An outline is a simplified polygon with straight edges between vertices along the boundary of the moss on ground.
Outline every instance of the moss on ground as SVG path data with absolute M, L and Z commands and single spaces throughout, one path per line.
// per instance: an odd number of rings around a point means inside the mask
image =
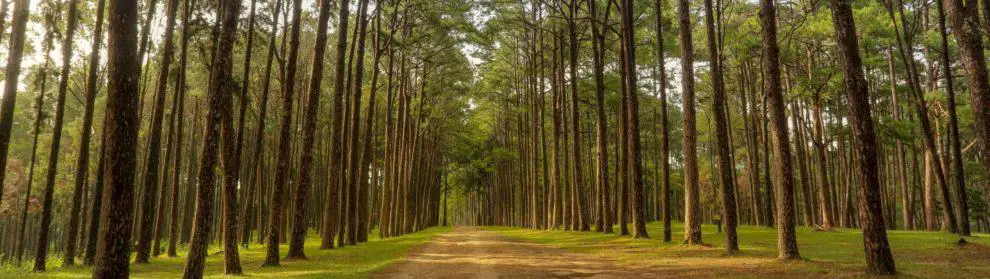
M 245 277 L 270 278 L 365 278 L 372 272 L 382 268 L 402 257 L 407 251 L 439 234 L 449 231 L 451 227 L 438 227 L 399 237 L 384 239 L 377 239 L 377 232 L 372 233 L 368 243 L 329 250 L 319 250 L 320 239 L 318 234 L 312 233 L 306 238 L 305 252 L 309 260 L 282 260 L 280 267 L 269 268 L 260 266 L 265 256 L 265 245 L 252 244 L 248 249 L 242 247 L 239 251 Z M 49 261 L 49 271 L 42 273 L 29 272 L 31 263 L 26 262 L 20 267 L 7 266 L 0 269 L 0 278 L 90 278 L 92 269 L 85 267 L 60 268 L 61 261 L 53 257 Z M 151 264 L 131 265 L 131 278 L 176 278 L 181 277 L 186 258 L 183 250 L 178 257 L 170 258 L 163 256 L 151 259 Z M 223 256 L 217 253 L 217 247 L 213 247 L 207 260 L 205 277 L 210 278 L 235 277 L 222 275 L 223 265 Z M 283 245 L 279 248 L 283 258 L 288 249 L 288 245 Z

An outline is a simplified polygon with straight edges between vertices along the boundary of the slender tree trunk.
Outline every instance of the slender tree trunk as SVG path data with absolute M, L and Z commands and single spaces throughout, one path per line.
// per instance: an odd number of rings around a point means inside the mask
M 258 164 L 255 168 L 255 172 L 254 177 L 250 184 L 244 199 L 244 213 L 245 223 L 242 229 L 242 244 L 246 247 L 250 240 L 250 227 L 247 220 L 251 216 L 257 215 L 259 221 L 263 214 L 256 213 L 253 197 L 265 178 L 261 176 L 261 172 L 264 166 L 262 162 L 263 144 L 265 133 L 265 124 L 267 117 L 268 101 L 270 90 L 272 67 L 276 46 L 275 44 L 278 27 L 278 19 L 281 9 L 282 0 L 277 0 L 273 14 L 272 28 L 270 32 L 265 72 L 263 79 L 262 97 L 259 102 L 259 111 L 257 119 L 256 134 L 254 139 L 252 159 L 250 162 L 254 162 Z M 256 229 L 261 233 L 261 222 L 255 222 Z M 260 201 L 258 207 L 262 206 Z
M 280 126 L 276 164 L 277 169 L 269 208 L 270 213 L 268 233 L 266 258 L 263 266 L 279 266 L 279 247 L 282 216 L 284 189 L 288 183 L 289 168 L 292 155 L 289 150 L 291 138 L 291 123 L 293 100 L 295 92 L 295 78 L 297 70 L 301 11 L 301 0 L 293 1 L 293 12 L 292 29 L 290 35 L 289 57 L 286 61 L 284 83 L 282 95 L 282 111 L 283 115 Z
M 771 111 L 770 115 L 773 132 L 774 166 L 777 179 L 773 180 L 777 191 L 775 195 L 778 259 L 785 260 L 800 259 L 800 254 L 797 246 L 794 215 L 793 171 L 791 161 L 790 146 L 785 113 L 786 106 L 783 99 L 780 82 L 781 78 L 780 67 L 779 48 L 777 44 L 776 8 L 774 2 L 770 0 L 761 0 L 760 21 L 762 32 L 762 46 L 764 58 L 764 80 L 766 84 L 767 110 Z
M 598 223 L 598 232 L 612 233 L 612 222 L 608 213 L 610 206 L 606 197 L 606 193 L 610 193 L 608 170 L 608 148 L 607 123 L 604 109 L 605 105 L 604 93 L 605 89 L 604 76 L 604 68 L 605 34 L 600 31 L 600 25 L 603 25 L 609 13 L 606 11 L 605 16 L 600 18 L 596 0 L 588 0 L 588 4 L 592 18 L 591 28 L 592 32 L 593 67 L 594 71 L 596 110 L 596 151 L 597 155 L 596 164 L 596 180 L 598 188 L 598 198 L 600 202 L 599 207 L 601 211 L 599 217 L 602 221 Z
M 139 236 L 135 263 L 148 263 L 150 254 L 156 204 L 162 197 L 157 197 L 159 185 L 160 158 L 162 139 L 162 130 L 169 68 L 172 58 L 173 47 L 172 36 L 178 4 L 178 0 L 169 0 L 168 4 L 166 29 L 163 35 L 164 45 L 155 97 L 155 101 L 148 138 L 147 155 L 144 165 L 144 174 L 142 179 L 143 187 L 143 199 L 138 217 L 140 221 L 138 230 Z
M 2 101 L 0 101 L 0 166 L 6 166 L 9 153 L 9 148 L 11 131 L 13 124 L 13 116 L 16 99 L 17 88 L 18 82 L 12 82 L 18 80 L 21 68 L 21 64 L 26 38 L 25 33 L 28 19 L 30 15 L 30 0 L 15 0 L 14 11 L 12 18 L 12 22 L 10 40 L 10 44 L 7 55 L 8 60 L 5 75 L 5 80 L 10 82 L 5 82 Z M 0 193 L 4 193 L 4 188 L 6 171 L 6 167 L 0 167 Z
M 77 22 L 77 12 L 78 0 L 72 0 L 69 5 L 68 18 L 65 37 L 62 43 L 63 49 L 62 53 L 63 63 L 61 68 L 55 115 L 51 149 L 50 149 L 45 188 L 44 201 L 38 238 L 38 243 L 33 270 L 38 272 L 46 270 L 47 250 L 49 245 L 48 236 L 50 232 L 51 214 L 53 203 L 55 180 L 58 169 L 60 146 L 64 120 L 65 97 L 68 89 L 68 82 L 73 51 L 73 40 Z M 74 196 L 81 196 L 81 189 L 76 189 Z M 75 234 L 70 237 L 75 238 Z
M 306 259 L 303 248 L 308 223 L 306 217 L 308 210 L 308 194 L 312 176 L 310 175 L 314 153 L 308 151 L 313 149 L 316 126 L 316 119 L 319 106 L 320 86 L 323 74 L 323 59 L 325 51 L 327 38 L 327 29 L 331 6 L 329 0 L 321 0 L 315 46 L 313 54 L 313 61 L 309 87 L 308 103 L 302 131 L 302 150 L 299 165 L 299 179 L 297 183 L 291 240 L 289 249 L 286 259 Z
M 624 101 L 627 105 L 627 112 L 624 116 L 626 123 L 626 142 L 628 146 L 626 161 L 629 170 L 630 204 L 634 238 L 649 238 L 646 228 L 646 205 L 644 200 L 645 196 L 641 171 L 640 150 L 639 115 L 637 75 L 636 65 L 633 8 L 633 0 L 623 0 L 621 10 L 623 41 L 625 75 L 624 80 L 626 92 Z M 575 108 L 578 101 L 576 93 L 572 93 Z M 575 150 L 580 149 L 579 145 L 575 141 Z M 576 159 L 574 165 L 581 165 L 580 161 Z M 572 64 L 572 77 L 575 75 Z M 579 122 L 575 115 L 575 123 Z
M 248 94 L 250 86 L 250 73 L 254 42 L 254 30 L 255 22 L 256 0 L 252 0 L 248 18 L 248 36 L 246 44 L 245 56 L 239 100 L 240 110 L 239 108 L 238 122 L 235 151 L 234 156 L 239 162 L 242 157 L 246 119 L 245 118 L 249 101 Z M 253 192 L 254 184 L 248 180 L 248 175 L 250 171 L 238 162 L 238 169 L 237 178 L 247 184 L 245 189 L 241 195 L 241 201 L 244 205 L 243 214 L 239 216 L 243 221 L 239 228 L 240 232 L 234 236 L 237 239 L 245 239 L 241 236 L 249 234 L 250 230 L 249 221 L 250 220 L 246 210 L 251 202 Z M 277 21 L 277 14 L 276 18 L 273 22 Z
M 571 108 L 570 106 L 572 138 L 574 148 L 571 155 L 572 163 L 572 168 L 573 184 L 571 188 L 575 193 L 571 194 L 575 201 L 576 220 L 572 220 L 576 225 L 571 228 L 587 231 L 589 230 L 587 208 L 585 204 L 586 199 L 583 181 L 581 142 L 579 119 L 578 82 L 577 71 L 577 63 L 579 42 L 577 40 L 577 29 L 576 20 L 580 2 L 576 0 L 571 0 L 569 5 L 570 11 L 568 19 L 569 33 L 569 47 L 571 88 Z
M 678 3 L 680 47 L 681 53 L 682 90 L 682 106 L 684 122 L 683 142 L 685 207 L 684 206 L 685 230 L 684 243 L 689 244 L 702 244 L 701 225 L 701 214 L 699 206 L 699 198 L 697 152 L 697 137 L 694 84 L 693 47 L 690 23 L 691 16 L 689 0 L 679 0 Z
M 21 262 L 26 240 L 27 215 L 31 199 L 31 191 L 33 187 L 34 168 L 36 159 L 38 140 L 42 123 L 44 119 L 44 98 L 48 77 L 48 69 L 51 58 L 50 54 L 52 46 L 52 27 L 48 27 L 44 40 L 42 45 L 45 53 L 45 59 L 40 72 L 40 89 L 35 108 L 37 109 L 35 120 L 34 132 L 29 169 L 27 187 L 25 195 L 25 199 L 20 221 L 19 231 L 16 238 L 17 242 L 17 246 L 15 249 L 15 263 L 19 264 Z
M 89 155 L 93 115 L 95 98 L 97 94 L 97 77 L 99 69 L 100 51 L 102 40 L 102 33 L 103 7 L 106 0 L 99 0 L 96 7 L 97 11 L 89 64 L 84 112 L 76 167 L 75 184 L 70 217 L 69 227 L 65 237 L 66 247 L 63 256 L 63 266 L 67 267 L 74 265 L 76 253 L 77 237 L 81 215 L 85 213 L 79 211 L 83 190 L 83 186 L 87 180 L 89 168 Z M 100 197 L 96 196 L 93 202 L 99 202 Z M 90 226 L 91 235 L 94 227 Z
M 911 230 L 914 228 L 913 221 L 913 217 L 908 197 L 907 175 L 904 151 L 904 142 L 900 139 L 896 139 L 895 146 L 895 158 L 897 165 L 898 184 L 900 189 L 902 213 L 902 217 L 904 221 L 904 230 Z M 893 53 L 892 49 L 888 49 L 888 61 L 889 79 L 891 90 L 892 113 L 895 120 L 901 120 L 900 105 L 897 92 L 893 60 Z
M 198 176 L 198 190 L 196 202 L 196 212 L 190 249 L 183 276 L 185 278 L 201 278 L 204 271 L 206 255 L 214 217 L 213 204 L 216 179 L 215 172 L 218 161 L 223 174 L 223 192 L 225 201 L 222 208 L 223 220 L 221 224 L 224 235 L 223 241 L 224 257 L 224 274 L 240 274 L 241 270 L 236 237 L 236 191 L 238 163 L 236 158 L 231 158 L 234 152 L 233 140 L 229 138 L 233 133 L 231 117 L 231 103 L 234 86 L 230 82 L 232 78 L 232 55 L 216 55 L 213 60 L 208 97 L 208 106 L 202 144 L 204 148 L 200 157 Z M 225 0 L 220 3 L 222 17 L 216 52 L 225 54 L 232 53 L 235 38 L 240 5 L 239 1 Z M 223 155 L 217 154 L 222 147 Z
M 657 62 L 658 60 L 660 87 L 659 85 L 660 115 L 660 125 L 664 125 L 660 137 L 660 171 L 662 174 L 660 185 L 661 210 L 660 211 L 660 218 L 663 223 L 663 242 L 671 242 L 671 230 L 670 179 L 670 164 L 669 160 L 670 154 L 668 110 L 667 105 L 667 94 L 666 90 L 667 84 L 666 69 L 664 51 L 662 9 L 662 1 L 658 0 L 655 3 L 657 42 Z
M 719 176 L 719 184 L 721 184 L 722 210 L 722 220 L 725 226 L 725 247 L 728 252 L 732 253 L 739 250 L 736 231 L 737 219 L 734 183 L 731 171 L 733 163 L 730 154 L 730 147 L 726 99 L 721 66 L 721 59 L 714 20 L 715 16 L 712 0 L 705 0 L 705 19 L 706 23 L 712 83 L 713 87 L 713 108 L 715 120 L 715 131 Z
M 859 46 L 850 1 L 840 0 L 831 0 L 830 4 L 833 14 L 833 23 L 839 48 L 839 54 L 844 85 L 849 102 L 852 130 L 856 150 L 857 178 L 861 185 L 857 189 L 858 197 L 859 224 L 863 230 L 864 244 L 866 252 L 867 274 L 892 274 L 896 272 L 893 259 L 887 239 L 880 200 L 880 184 L 878 180 L 877 144 L 870 112 L 870 104 L 868 88 L 862 71 L 863 67 L 859 52 Z
M 347 48 L 347 36 L 349 13 L 349 0 L 341 0 L 337 29 L 338 35 L 335 53 L 335 70 L 333 108 L 331 119 L 332 130 L 331 135 L 332 142 L 330 150 L 330 173 L 326 191 L 331 194 L 330 202 L 325 205 L 323 214 L 324 222 L 323 238 L 321 245 L 322 250 L 333 248 L 334 230 L 343 230 L 343 226 L 330 225 L 325 224 L 339 223 L 344 217 L 339 210 L 335 212 L 339 203 L 333 201 L 338 199 L 335 193 L 340 193 L 344 186 L 343 172 L 339 171 L 346 166 L 343 155 L 343 136 L 344 126 L 343 122 L 346 114 L 343 108 L 344 104 L 345 84 L 345 71 L 346 63 L 345 56 Z
M 179 186 L 184 184 L 188 188 L 193 187 L 188 183 L 181 183 L 181 175 L 183 152 L 183 140 L 184 108 L 186 88 L 186 80 L 187 48 L 189 36 L 187 25 L 183 26 L 179 63 L 179 73 L 176 79 L 173 98 L 173 107 L 177 108 L 173 114 L 173 121 L 175 122 L 172 129 L 175 129 L 173 141 L 175 141 L 176 154 L 172 168 L 172 186 L 169 200 L 171 204 L 169 215 L 169 224 L 168 241 L 166 253 L 168 257 L 177 257 L 176 251 L 177 239 L 181 225 L 179 217 L 179 205 L 180 207 Z M 183 23 L 189 23 L 191 10 L 190 0 L 183 0 Z
M 945 7 L 950 25 L 955 35 L 961 59 L 968 75 L 971 100 L 975 122 L 976 137 L 983 151 L 981 157 L 984 173 L 990 172 L 990 79 L 987 74 L 987 67 L 982 38 L 980 32 L 977 8 L 977 1 L 971 0 L 947 0 Z M 955 124 L 951 124 L 951 132 L 955 140 L 953 148 L 957 171 L 957 189 L 960 218 L 960 235 L 969 235 L 970 231 L 965 183 L 959 150 L 958 129 Z M 940 8 L 940 31 L 945 48 L 945 30 L 943 13 Z M 954 97 L 950 97 L 950 119 L 955 119 Z M 943 63 L 944 70 L 949 71 L 948 64 Z M 987 4 L 984 2 L 984 11 L 987 11 Z M 990 15 L 985 14 L 988 20 L 990 25 Z M 947 83 L 952 81 L 947 74 Z M 936 3 L 941 7 L 942 0 Z M 954 93 L 949 91 L 949 97 Z

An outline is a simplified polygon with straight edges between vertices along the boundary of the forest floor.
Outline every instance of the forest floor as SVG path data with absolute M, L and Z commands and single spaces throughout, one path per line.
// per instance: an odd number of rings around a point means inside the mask
M 451 227 L 437 227 L 394 238 L 377 239 L 377 231 L 372 233 L 367 243 L 328 250 L 319 250 L 320 238 L 316 232 L 307 235 L 305 249 L 308 260 L 282 260 L 280 267 L 273 268 L 261 267 L 266 251 L 265 246 L 252 243 L 248 249 L 241 247 L 239 250 L 244 276 L 222 276 L 223 264 L 222 254 L 217 254 L 216 246 L 211 250 L 207 259 L 205 276 L 209 278 L 366 278 L 370 273 L 380 269 L 403 257 L 407 252 L 440 234 L 450 231 Z M 30 266 L 27 260 L 21 267 L 0 266 L 0 278 L 91 278 L 91 267 L 60 268 L 61 261 L 53 257 L 49 259 L 48 272 L 42 273 L 29 272 Z M 181 278 L 186 258 L 182 247 L 179 257 L 169 258 L 164 256 L 153 258 L 149 264 L 131 265 L 130 278 Z M 288 249 L 288 245 L 283 245 L 279 248 L 283 258 Z
M 414 249 L 402 260 L 379 271 L 372 274 L 371 278 L 406 278 L 410 279 L 431 278 L 618 278 L 654 278 L 664 270 L 656 268 L 635 267 L 623 264 L 616 260 L 604 258 L 597 255 L 570 251 L 547 244 L 541 244 L 524 241 L 507 237 L 498 232 L 476 227 L 457 227 L 452 231 L 438 236 L 425 244 Z
M 283 261 L 279 268 L 260 268 L 266 249 L 256 244 L 239 252 L 246 277 L 275 278 L 397 278 L 425 279 L 432 278 L 749 278 L 864 278 L 864 255 L 861 235 L 857 229 L 838 229 L 832 232 L 819 232 L 806 227 L 798 227 L 798 243 L 803 260 L 783 262 L 776 261 L 776 231 L 772 227 L 740 226 L 738 233 L 741 252 L 729 255 L 722 248 L 723 235 L 712 225 L 703 226 L 704 245 L 682 245 L 683 226 L 675 223 L 672 229 L 673 240 L 667 244 L 660 241 L 662 228 L 660 223 L 650 223 L 647 227 L 651 239 L 634 239 L 630 237 L 590 232 L 552 231 L 502 227 L 457 227 L 433 228 L 412 234 L 383 240 L 372 237 L 369 243 L 330 250 L 318 250 L 320 238 L 314 233 L 307 237 L 306 253 L 309 259 L 304 261 Z M 985 234 L 967 238 L 969 245 L 957 246 L 958 236 L 943 232 L 888 231 L 900 278 L 990 278 L 990 235 Z M 27 272 L 29 266 L 0 268 L 0 278 L 90 278 L 91 270 L 86 267 L 58 268 L 60 262 L 53 257 L 46 273 Z M 131 278 L 179 278 L 182 273 L 185 259 L 182 254 L 177 258 L 155 257 L 150 264 L 132 265 Z M 207 278 L 222 277 L 222 256 L 212 250 L 207 260 Z M 285 254 L 287 247 L 283 244 L 280 251 Z
M 712 224 L 703 226 L 703 238 L 705 245 L 682 245 L 684 227 L 680 224 L 672 224 L 672 242 L 662 243 L 662 223 L 648 223 L 647 229 L 651 239 L 646 240 L 613 234 L 561 231 L 548 231 L 501 227 L 484 228 L 507 239 L 551 249 L 562 249 L 568 253 L 592 256 L 606 260 L 617 269 L 633 271 L 648 270 L 655 271 L 651 277 L 680 278 L 863 278 L 865 267 L 862 235 L 858 229 L 837 229 L 832 232 L 815 231 L 806 227 L 799 227 L 797 237 L 802 260 L 783 262 L 776 261 L 776 229 L 753 226 L 740 226 L 738 230 L 740 252 L 729 255 L 723 250 L 723 237 Z M 944 232 L 895 231 L 887 231 L 898 271 L 898 278 L 990 278 L 990 235 L 983 234 L 965 238 L 970 244 L 957 246 L 958 236 Z

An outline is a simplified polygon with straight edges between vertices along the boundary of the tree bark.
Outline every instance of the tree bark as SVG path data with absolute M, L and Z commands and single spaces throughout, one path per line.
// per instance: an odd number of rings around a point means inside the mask
M 38 238 L 38 243 L 33 270 L 37 272 L 45 271 L 45 266 L 47 258 L 47 250 L 49 245 L 48 236 L 50 232 L 51 214 L 53 203 L 55 180 L 58 169 L 60 146 L 64 117 L 65 98 L 68 88 L 68 82 L 73 51 L 73 40 L 77 22 L 77 12 L 78 0 L 72 0 L 69 5 L 68 18 L 65 37 L 62 43 L 63 49 L 62 53 L 63 63 L 61 68 L 54 123 L 53 133 L 46 179 L 44 201 Z M 74 200 L 77 195 L 81 198 L 82 189 L 75 189 Z M 70 237 L 75 238 L 75 234 Z
M 5 75 L 5 80 L 10 81 L 14 81 L 18 80 L 21 68 L 21 61 L 23 56 L 24 46 L 26 40 L 25 33 L 28 19 L 30 15 L 30 0 L 15 0 L 14 11 L 12 18 L 10 41 L 10 45 L 8 49 L 8 60 Z M 0 101 L 0 166 L 6 166 L 9 153 L 9 147 L 17 89 L 17 82 L 5 82 L 3 97 Z M 4 189 L 6 171 L 6 167 L 0 167 L 0 193 L 3 193 Z
M 662 9 L 662 1 L 659 0 L 655 2 L 657 46 L 657 56 L 659 71 L 659 77 L 660 83 L 659 87 L 660 113 L 660 123 L 663 127 L 660 137 L 660 171 L 662 175 L 660 185 L 660 199 L 661 207 L 660 218 L 663 223 L 663 242 L 671 242 L 671 230 L 670 169 L 669 156 L 670 158 L 669 128 L 666 86 L 667 88 L 667 81 L 664 51 Z
M 949 0 L 944 4 L 950 25 L 955 35 L 961 59 L 968 75 L 971 100 L 975 122 L 977 138 L 983 151 L 981 157 L 984 173 L 990 172 L 990 79 L 987 74 L 987 67 L 979 25 L 979 19 L 977 13 L 977 1 L 967 0 L 964 5 L 963 0 Z M 959 180 L 956 185 L 959 196 L 957 202 L 964 207 L 958 209 L 960 213 L 960 233 L 965 236 L 970 234 L 966 192 L 965 183 L 962 179 L 962 168 L 957 165 Z M 945 26 L 941 22 L 940 18 L 940 26 Z M 958 146 L 952 148 L 959 150 Z M 960 153 L 954 157 L 959 158 Z M 945 31 L 941 31 L 944 37 Z M 986 12 L 986 2 L 984 4 Z M 958 145 L 958 141 L 953 145 Z
M 168 4 L 166 29 L 163 38 L 164 44 L 159 74 L 151 123 L 148 136 L 147 155 L 144 165 L 143 187 L 143 199 L 138 217 L 140 221 L 138 225 L 139 236 L 136 254 L 135 263 L 148 263 L 151 250 L 152 235 L 154 223 L 156 203 L 162 200 L 162 197 L 157 197 L 160 180 L 160 158 L 162 139 L 162 130 L 168 79 L 168 72 L 174 47 L 172 39 L 178 4 L 178 0 L 169 0 Z
M 760 21 L 762 32 L 762 46 L 764 58 L 764 80 L 766 84 L 765 91 L 773 134 L 774 167 L 777 178 L 773 180 L 777 192 L 775 196 L 778 256 L 778 260 L 791 260 L 800 258 L 796 237 L 794 211 L 794 190 L 793 171 L 791 162 L 790 141 L 787 131 L 787 121 L 785 113 L 786 106 L 783 99 L 780 82 L 781 78 L 779 50 L 777 43 L 777 20 L 775 4 L 770 0 L 760 0 Z
M 179 68 L 179 73 L 175 83 L 173 101 L 173 107 L 177 109 L 173 114 L 174 125 L 171 127 L 175 130 L 173 139 L 175 142 L 176 153 L 172 169 L 172 179 L 173 187 L 171 188 L 170 199 L 171 205 L 169 215 L 169 224 L 168 241 L 166 253 L 168 257 L 176 257 L 176 251 L 177 239 L 181 222 L 179 218 L 179 186 L 183 185 L 180 175 L 182 166 L 183 151 L 184 113 L 184 109 L 186 86 L 187 47 L 189 37 L 188 28 L 185 24 L 190 22 L 191 4 L 190 2 L 195 0 L 183 0 L 183 20 L 184 25 L 182 33 L 182 41 L 180 49 Z M 187 188 L 191 188 L 190 183 L 185 183 Z
M 338 17 L 338 35 L 335 53 L 335 71 L 333 109 L 331 117 L 332 130 L 331 135 L 332 144 L 330 150 L 330 173 L 326 191 L 331 194 L 329 198 L 330 202 L 325 205 L 323 214 L 324 222 L 323 237 L 320 249 L 328 249 L 333 248 L 333 240 L 336 233 L 333 229 L 344 230 L 342 226 L 333 225 L 344 218 L 340 211 L 335 211 L 339 203 L 335 202 L 338 198 L 337 194 L 344 188 L 341 169 L 345 167 L 343 155 L 343 138 L 344 126 L 343 122 L 346 115 L 343 108 L 344 104 L 345 84 L 345 71 L 346 63 L 345 56 L 347 48 L 347 36 L 349 12 L 349 0 L 342 0 Z
M 263 214 L 258 214 L 254 204 L 254 196 L 258 189 L 262 185 L 263 178 L 261 174 L 264 165 L 261 158 L 264 151 L 263 144 L 265 133 L 265 124 L 267 117 L 268 103 L 271 81 L 272 66 L 276 47 L 275 43 L 278 26 L 278 19 L 281 9 L 282 0 L 277 0 L 273 14 L 272 28 L 270 32 L 265 72 L 263 79 L 262 93 L 262 97 L 259 102 L 259 111 L 255 130 L 256 134 L 254 138 L 253 151 L 251 162 L 257 163 L 254 172 L 254 176 L 245 194 L 243 215 L 245 220 L 242 230 L 242 245 L 247 247 L 251 237 L 250 233 L 251 229 L 248 218 L 257 215 L 259 221 Z M 261 235 L 261 221 L 253 223 Z M 260 198 L 258 207 L 261 207 Z
M 268 231 L 266 259 L 262 266 L 279 266 L 279 248 L 284 189 L 288 179 L 291 157 L 290 149 L 291 133 L 291 122 L 293 102 L 293 96 L 295 92 L 295 78 L 297 70 L 301 11 L 301 0 L 293 1 L 293 14 L 292 27 L 290 35 L 289 55 L 285 65 L 284 85 L 282 95 L 282 111 L 283 115 L 280 126 L 276 164 L 276 172 L 269 209 L 270 213 L 268 220 L 269 226 Z
M 683 143 L 685 207 L 684 206 L 685 230 L 684 243 L 689 244 L 702 244 L 702 239 L 699 200 L 697 153 L 697 137 L 694 84 L 693 48 L 690 18 L 691 20 L 690 2 L 686 0 L 679 0 L 678 3 L 680 51 L 681 49 L 682 95 L 682 106 L 684 122 Z
M 202 143 L 203 149 L 200 159 L 198 175 L 198 190 L 196 202 L 196 212 L 190 249 L 183 276 L 185 278 L 201 278 L 204 271 L 208 245 L 213 223 L 215 184 L 217 180 L 215 176 L 218 161 L 223 174 L 223 192 L 225 200 L 222 207 L 223 221 L 221 225 L 223 230 L 224 274 L 241 274 L 241 268 L 237 248 L 236 229 L 236 179 L 237 165 L 236 158 L 230 158 L 234 150 L 230 137 L 233 133 L 231 125 L 231 101 L 234 87 L 232 83 L 232 55 L 215 55 L 213 59 L 208 96 L 208 105 Z M 221 12 L 220 33 L 217 37 L 217 53 L 225 54 L 232 53 L 233 45 L 236 39 L 237 23 L 241 2 L 232 0 L 225 0 L 220 3 Z M 222 159 L 219 153 L 221 148 L 223 152 Z
M 312 71 L 310 77 L 306 115 L 303 125 L 302 136 L 302 150 L 299 165 L 299 178 L 296 189 L 293 228 L 287 259 L 306 259 L 303 248 L 308 223 L 306 217 L 308 210 L 308 194 L 312 176 L 310 175 L 314 153 L 307 151 L 313 149 L 316 126 L 316 119 L 319 106 L 320 89 L 323 73 L 323 59 L 325 51 L 327 38 L 327 29 L 331 6 L 329 0 L 321 0 L 315 44 L 313 55 Z
M 736 230 L 737 218 L 734 180 L 732 176 L 732 169 L 733 163 L 730 154 L 730 144 L 728 127 L 727 104 L 721 66 L 721 57 L 714 19 L 712 0 L 705 0 L 705 15 L 711 74 L 711 79 L 713 88 L 712 105 L 715 121 L 715 131 L 719 177 L 719 185 L 721 183 L 722 217 L 725 228 L 725 248 L 730 254 L 739 250 Z
M 89 154 L 92 131 L 92 124 L 95 98 L 97 94 L 97 76 L 99 71 L 100 51 L 103 29 L 102 23 L 103 19 L 103 7 L 106 0 L 98 0 L 96 8 L 96 17 L 87 78 L 86 88 L 85 105 L 79 145 L 78 157 L 76 165 L 75 184 L 70 217 L 69 227 L 65 237 L 66 247 L 63 256 L 63 267 L 73 266 L 76 253 L 77 240 L 76 236 L 79 229 L 81 214 L 86 214 L 79 211 L 83 190 L 83 186 L 87 180 L 89 168 Z M 96 195 L 94 202 L 99 203 L 100 197 Z M 91 226 L 90 230 L 92 235 L 95 227 Z
M 869 94 L 866 81 L 863 75 L 863 69 L 850 0 L 831 0 L 830 4 L 833 14 L 832 18 L 838 44 L 841 69 L 850 109 L 850 117 L 857 159 L 856 177 L 860 185 L 857 189 L 859 196 L 857 200 L 859 215 L 859 223 L 863 231 L 867 268 L 867 273 L 876 275 L 896 273 L 894 262 L 887 239 L 880 199 L 880 184 L 878 179 L 877 142 L 871 117 Z
M 136 1 L 120 0 L 111 0 L 108 9 L 108 77 L 107 118 L 106 164 L 105 181 L 102 204 L 98 246 L 93 274 L 93 278 L 125 278 L 129 276 L 129 265 L 131 246 L 131 230 L 133 223 L 134 182 L 136 167 L 136 147 L 139 124 L 137 119 L 138 83 L 140 62 L 136 53 L 136 24 L 137 12 Z

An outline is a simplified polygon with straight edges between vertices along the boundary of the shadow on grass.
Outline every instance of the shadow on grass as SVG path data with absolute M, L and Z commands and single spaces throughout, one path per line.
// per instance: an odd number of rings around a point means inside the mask
M 280 252 L 283 259 L 280 267 L 261 267 L 266 253 L 266 246 L 252 243 L 248 248 L 240 247 L 239 251 L 244 274 L 236 277 L 255 278 L 365 278 L 370 273 L 387 265 L 400 258 L 410 249 L 427 241 L 437 235 L 449 231 L 451 227 L 435 227 L 411 234 L 393 238 L 379 239 L 376 232 L 372 232 L 368 243 L 325 250 L 318 249 L 320 242 L 319 234 L 311 233 L 306 237 L 305 253 L 308 260 L 283 260 L 288 249 L 287 245 L 280 245 Z M 80 266 L 60 269 L 61 261 L 54 256 L 49 262 L 49 271 L 44 273 L 29 272 L 30 262 L 24 262 L 21 267 L 7 266 L 0 269 L 0 278 L 91 278 L 91 268 Z M 149 264 L 131 264 L 130 278 L 176 278 L 181 277 L 185 263 L 185 251 L 181 251 L 179 257 L 169 258 L 164 256 L 153 258 Z M 223 255 L 218 253 L 217 247 L 211 247 L 206 263 L 205 278 L 234 277 L 223 275 Z
M 798 227 L 798 240 L 802 261 L 777 262 L 776 229 L 754 226 L 740 226 L 737 232 L 741 251 L 730 255 L 723 250 L 723 234 L 716 233 L 716 227 L 709 225 L 703 226 L 703 241 L 711 247 L 699 245 L 681 245 L 683 238 L 683 224 L 672 224 L 672 241 L 667 244 L 657 239 L 662 236 L 662 223 L 649 223 L 648 231 L 652 239 L 644 240 L 613 234 L 607 235 L 594 232 L 552 231 L 497 227 L 486 228 L 511 238 L 563 248 L 575 252 L 595 254 L 633 266 L 661 268 L 668 275 L 675 277 L 687 276 L 720 277 L 805 277 L 858 278 L 864 276 L 865 258 L 861 232 L 857 229 L 837 229 L 832 232 L 818 232 L 806 227 Z M 958 235 L 943 232 L 889 231 L 888 236 L 901 278 L 984 278 L 990 276 L 990 239 L 984 235 L 966 238 L 970 245 L 957 246 Z

